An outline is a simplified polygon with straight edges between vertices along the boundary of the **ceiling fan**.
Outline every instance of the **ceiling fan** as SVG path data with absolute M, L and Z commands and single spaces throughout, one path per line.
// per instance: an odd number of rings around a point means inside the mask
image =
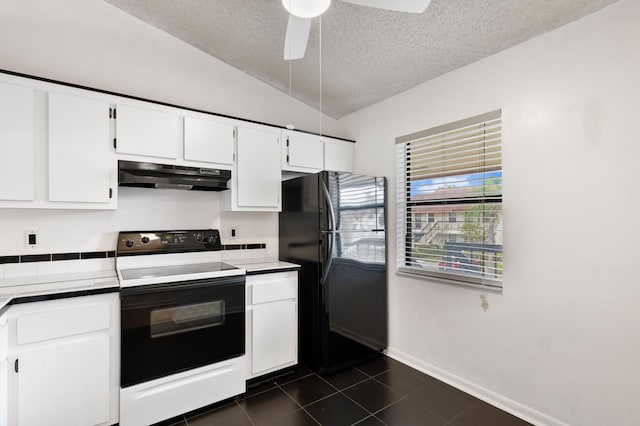
M 284 59 L 289 60 L 299 59 L 304 57 L 310 31 L 311 19 L 321 15 L 327 10 L 331 3 L 331 0 L 282 0 L 283 6 L 290 14 L 285 38 Z M 345 2 L 376 8 L 402 12 L 419 14 L 424 12 L 432 0 L 341 0 Z

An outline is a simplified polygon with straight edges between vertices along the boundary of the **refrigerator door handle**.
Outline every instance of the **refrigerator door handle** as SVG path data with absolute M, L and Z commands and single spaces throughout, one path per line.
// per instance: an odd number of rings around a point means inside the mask
M 327 187 L 324 181 L 321 181 L 322 185 L 322 188 L 325 199 L 330 215 L 330 221 L 331 219 L 329 234 L 330 232 L 328 255 L 326 259 L 326 266 L 323 274 L 321 279 L 321 283 L 324 284 L 328 276 L 331 267 L 333 256 L 333 252 L 335 240 L 335 233 L 336 235 L 335 226 L 335 215 L 333 206 L 329 192 Z

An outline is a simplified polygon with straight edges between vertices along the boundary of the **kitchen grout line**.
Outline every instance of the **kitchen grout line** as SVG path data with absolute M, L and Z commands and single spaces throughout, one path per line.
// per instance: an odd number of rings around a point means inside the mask
M 446 420 L 445 426 L 452 424 L 454 421 L 465 413 L 470 410 L 480 402 L 478 401 L 474 401 L 471 405 L 450 419 L 448 420 L 444 419 Z M 429 411 L 432 415 L 436 413 L 432 413 L 430 410 L 426 410 Z
M 292 400 L 314 421 L 319 425 L 322 426 L 322 424 L 306 410 L 303 406 L 293 399 L 293 397 L 288 393 L 278 384 L 274 382 L 279 389 Z M 311 376 L 313 373 L 310 374 L 302 377 L 300 379 Z M 295 379 L 288 383 L 292 383 L 296 381 Z M 291 413 L 286 413 L 289 414 Z M 274 419 L 275 420 L 278 418 Z
M 387 423 L 386 423 L 379 418 L 373 414 L 369 416 L 362 419 L 357 422 L 352 424 L 351 426 L 356 426 L 363 423 L 366 420 L 370 418 L 374 418 L 380 422 L 382 424 L 386 426 L 388 426 Z
M 369 376 L 365 378 L 364 379 L 350 385 L 343 388 L 344 389 L 339 389 L 341 392 L 345 390 L 349 389 L 358 385 L 368 380 L 372 379 L 374 378 Z
M 245 416 L 253 426 L 255 426 L 255 424 L 244 408 L 240 405 L 238 400 L 234 400 L 235 404 L 238 406 Z

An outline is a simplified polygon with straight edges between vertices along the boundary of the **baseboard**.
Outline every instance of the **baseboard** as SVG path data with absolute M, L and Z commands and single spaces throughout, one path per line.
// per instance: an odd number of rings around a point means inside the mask
M 490 390 L 441 369 L 433 365 L 397 350 L 392 348 L 388 348 L 385 353 L 392 358 L 459 389 L 511 414 L 535 425 L 554 426 L 568 426 L 568 424 L 561 421 Z

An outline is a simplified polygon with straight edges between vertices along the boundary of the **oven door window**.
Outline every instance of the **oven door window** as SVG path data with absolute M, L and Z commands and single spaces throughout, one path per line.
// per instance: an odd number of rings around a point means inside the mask
M 193 331 L 209 327 L 214 327 L 223 325 L 225 321 L 225 304 L 224 300 L 220 300 L 210 302 L 193 304 L 169 308 L 152 310 L 150 313 L 150 337 L 155 338 Z
M 127 288 L 121 289 L 121 386 L 126 387 L 243 355 L 245 351 L 245 276 L 230 277 Z

